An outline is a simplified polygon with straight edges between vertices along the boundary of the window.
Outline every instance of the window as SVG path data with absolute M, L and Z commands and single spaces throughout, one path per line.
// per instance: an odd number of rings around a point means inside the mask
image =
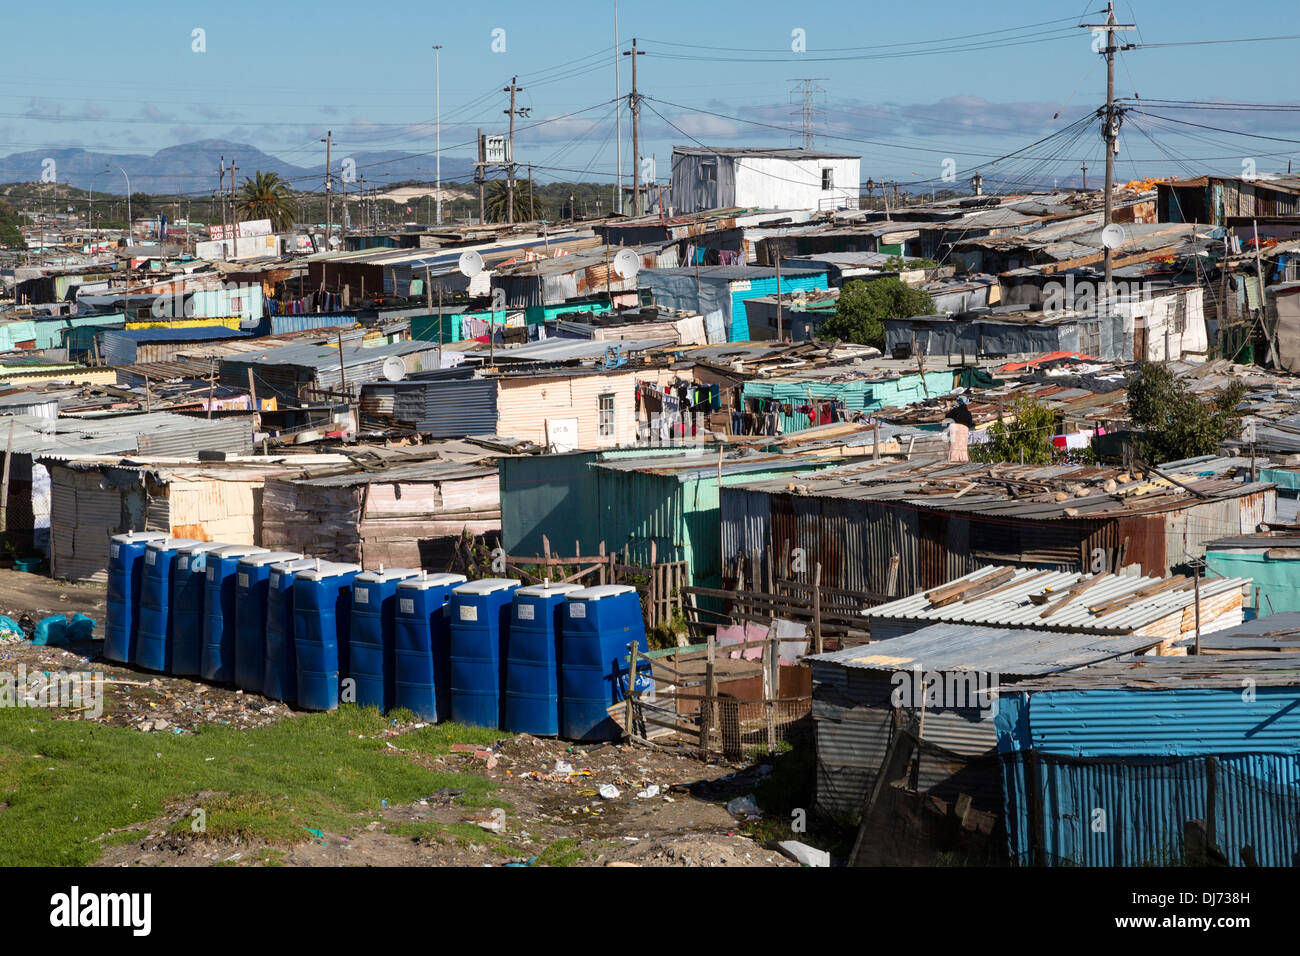
M 230 310 L 232 314 L 237 313 L 241 313 L 243 310 L 242 301 L 242 297 L 232 297 L 230 300 Z
M 717 161 L 705 161 L 700 164 L 700 178 L 702 182 L 713 183 L 717 181 Z
M 600 438 L 615 438 L 615 396 L 612 392 L 599 395 L 598 417 L 599 429 L 598 433 Z
M 834 188 L 833 168 L 823 168 L 821 172 L 822 178 L 822 191 L 828 191 Z

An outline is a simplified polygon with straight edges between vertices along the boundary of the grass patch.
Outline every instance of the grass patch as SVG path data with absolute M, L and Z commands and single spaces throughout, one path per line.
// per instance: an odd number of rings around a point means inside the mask
M 126 845 L 141 842 L 147 835 L 148 831 L 141 829 L 133 828 L 106 834 L 100 842 L 102 846 L 106 847 Z
M 346 706 L 334 712 L 305 715 L 251 731 L 218 725 L 203 727 L 193 735 L 147 735 L 131 729 L 78 721 L 54 721 L 44 710 L 0 709 L 0 798 L 8 807 L 0 816 L 0 865 L 85 865 L 97 861 L 104 845 L 101 835 L 160 817 L 179 802 L 194 805 L 194 796 L 203 792 L 219 795 L 197 803 L 206 811 L 207 836 L 259 838 L 284 844 L 311 837 L 302 827 L 343 832 L 362 821 L 355 815 L 378 810 L 382 801 L 407 804 L 446 787 L 461 789 L 470 801 L 486 800 L 495 787 L 480 776 L 428 770 L 388 748 L 379 733 L 392 723 L 373 710 Z M 437 754 L 456 742 L 487 743 L 500 737 L 497 731 L 440 724 L 403 736 L 398 745 L 427 754 Z M 187 812 L 172 831 L 199 838 L 190 828 L 193 819 Z
M 560 867 L 568 867 L 577 865 L 587 856 L 579 847 L 578 840 L 571 838 L 562 838 L 551 843 L 538 854 L 535 865 L 539 866 Z

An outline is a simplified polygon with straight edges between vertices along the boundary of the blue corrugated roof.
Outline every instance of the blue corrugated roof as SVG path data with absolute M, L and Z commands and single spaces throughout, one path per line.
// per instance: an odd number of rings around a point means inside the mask
M 223 326 L 199 326 L 186 328 L 164 328 L 121 330 L 117 329 L 105 330 L 104 336 L 118 336 L 136 342 L 200 341 L 217 340 L 252 336 L 251 332 L 233 329 Z

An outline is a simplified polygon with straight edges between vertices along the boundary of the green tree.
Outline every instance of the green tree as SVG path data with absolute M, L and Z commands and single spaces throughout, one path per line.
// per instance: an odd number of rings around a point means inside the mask
M 246 179 L 240 188 L 236 214 L 240 220 L 250 220 L 267 219 L 271 221 L 272 227 L 277 232 L 291 228 L 295 218 L 292 199 L 288 185 L 276 173 L 257 171 L 254 179 Z
M 1015 399 L 1007 415 L 1002 415 L 989 429 L 989 442 L 971 448 L 971 457 L 979 461 L 1020 463 L 1040 465 L 1051 463 L 1054 453 L 1051 439 L 1057 432 L 1057 414 L 1046 405 L 1025 394 Z
M 824 337 L 857 344 L 868 345 L 883 349 L 885 340 L 885 331 L 881 320 L 934 314 L 936 308 L 929 293 L 911 288 L 901 281 L 893 277 L 867 281 L 853 281 L 844 287 L 838 301 L 836 314 L 822 324 L 821 333 Z
M 504 223 L 508 221 L 508 184 L 506 180 L 494 180 L 487 187 L 485 198 L 485 217 L 489 222 Z M 516 223 L 529 221 L 531 188 L 527 179 L 517 179 L 515 183 L 514 196 L 514 219 Z M 545 218 L 545 213 L 539 201 L 534 207 L 539 218 Z
M 1244 384 L 1239 381 L 1202 399 L 1191 392 L 1186 383 L 1161 365 L 1143 361 L 1128 382 L 1128 409 L 1131 421 L 1140 431 L 1135 443 L 1139 455 L 1150 464 L 1157 464 L 1217 453 L 1221 443 L 1240 434 L 1241 414 L 1236 409 L 1246 392 Z

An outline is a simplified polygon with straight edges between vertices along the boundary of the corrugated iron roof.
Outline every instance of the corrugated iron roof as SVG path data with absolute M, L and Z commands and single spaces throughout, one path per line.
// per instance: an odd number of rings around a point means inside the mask
M 959 625 L 942 623 L 926 627 L 910 634 L 807 658 L 814 662 L 890 672 L 918 667 L 925 671 L 975 671 L 1008 676 L 1029 676 L 1044 675 L 1089 665 L 1142 651 L 1160 643 L 1158 638 L 1125 634 L 1112 636 L 1078 632 L 1051 632 L 1039 630 Z
M 943 605 L 937 588 L 869 609 L 867 620 L 899 619 L 1052 630 L 1074 630 L 1092 633 L 1127 633 L 1191 605 L 1195 600 L 1192 577 L 1181 578 L 1181 583 L 1151 593 L 1151 589 L 1172 580 L 1124 574 L 1101 574 L 1088 588 L 1071 597 L 1067 591 L 1092 576 L 1078 572 L 1058 572 L 1016 568 L 1010 577 L 986 593 Z M 1200 601 L 1248 587 L 1251 581 L 1243 578 L 1204 578 L 1200 585 Z M 945 590 L 963 584 L 979 584 L 1009 569 L 1001 567 L 986 567 L 942 586 Z M 1063 600 L 1058 609 L 1046 618 L 1043 613 Z M 1036 603 L 1030 595 L 1046 596 L 1046 602 Z M 1207 620 L 1202 632 L 1208 632 L 1215 625 Z

